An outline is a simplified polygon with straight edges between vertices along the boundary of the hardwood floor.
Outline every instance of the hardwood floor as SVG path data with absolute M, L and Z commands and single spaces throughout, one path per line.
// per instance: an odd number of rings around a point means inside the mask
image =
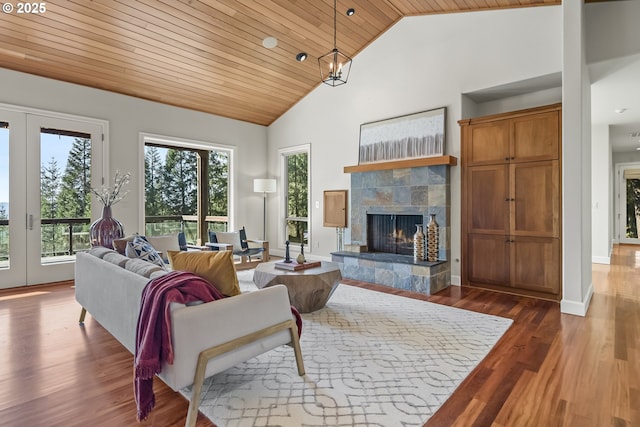
M 514 324 L 487 357 L 427 423 L 427 427 L 471 426 L 516 427 L 525 426 L 628 427 L 640 425 L 640 246 L 615 246 L 611 265 L 593 265 L 594 295 L 586 318 L 561 314 L 557 303 L 467 288 L 452 287 L 432 297 L 399 291 L 391 292 L 443 304 L 514 319 Z M 157 405 L 146 422 L 138 423 L 135 419 L 132 380 L 132 355 L 88 315 L 84 328 L 77 325 L 80 308 L 73 298 L 72 282 L 0 291 L 0 426 L 183 426 L 188 402 L 157 379 L 154 383 Z M 345 280 L 350 284 L 388 292 L 388 288 Z M 200 415 L 197 426 L 213 426 L 210 421 Z

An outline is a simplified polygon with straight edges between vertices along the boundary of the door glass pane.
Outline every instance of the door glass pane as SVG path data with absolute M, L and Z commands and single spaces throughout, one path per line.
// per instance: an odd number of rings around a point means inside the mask
M 90 248 L 89 232 L 91 205 L 91 136 L 84 133 L 52 129 L 41 129 L 40 138 L 41 159 L 40 172 L 41 254 L 41 264 L 74 260 L 76 252 Z
M 209 203 L 207 217 L 208 229 L 211 231 L 228 231 L 228 225 L 229 175 L 229 152 L 223 151 L 209 151 L 208 173 Z
M 627 202 L 626 211 L 626 238 L 637 239 L 638 237 L 638 229 L 640 225 L 640 179 L 626 179 Z
M 9 267 L 9 123 L 5 122 L 0 122 L 0 269 L 5 269 Z
M 307 246 L 309 237 L 308 228 L 308 152 L 303 152 L 286 156 L 287 191 L 286 204 L 286 240 L 295 243 L 303 243 Z

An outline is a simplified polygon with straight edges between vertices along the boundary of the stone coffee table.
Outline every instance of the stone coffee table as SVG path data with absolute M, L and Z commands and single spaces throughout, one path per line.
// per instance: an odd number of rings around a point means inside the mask
M 258 288 L 263 288 L 283 283 L 288 289 L 290 302 L 300 313 L 308 313 L 323 308 L 342 278 L 338 264 L 330 262 L 322 261 L 321 266 L 295 271 L 284 270 L 275 268 L 275 262 L 260 263 L 256 267 L 253 280 Z

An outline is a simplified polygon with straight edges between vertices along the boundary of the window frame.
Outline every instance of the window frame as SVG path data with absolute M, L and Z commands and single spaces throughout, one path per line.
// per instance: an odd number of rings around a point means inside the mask
M 224 151 L 228 153 L 229 160 L 228 183 L 228 219 L 227 226 L 230 230 L 234 229 L 235 207 L 235 182 L 236 178 L 235 155 L 236 147 L 234 146 L 211 142 L 194 140 L 176 137 L 172 137 L 141 132 L 139 135 L 139 172 L 138 177 L 140 198 L 139 199 L 139 230 L 145 230 L 146 217 L 145 194 L 145 148 L 147 144 L 167 148 L 174 148 L 191 150 L 196 151 Z M 205 215 L 197 219 L 201 225 L 200 233 L 201 239 L 208 240 L 203 231 L 206 226 L 204 219 Z M 199 195 L 198 208 L 198 212 L 202 211 L 201 207 L 202 201 Z M 202 191 L 200 183 L 200 177 L 198 177 L 199 183 L 199 188 L 198 192 Z
M 287 240 L 287 221 L 292 220 L 300 221 L 306 219 L 295 217 L 287 217 L 288 188 L 288 175 L 287 160 L 288 156 L 305 153 L 307 156 L 307 211 L 308 215 L 306 218 L 308 232 L 307 243 L 304 248 L 308 253 L 312 253 L 312 226 L 311 191 L 312 187 L 311 178 L 311 144 L 303 144 L 301 145 L 285 148 L 279 150 L 280 174 L 282 178 L 280 181 L 280 193 L 282 197 L 279 208 L 278 223 L 278 241 L 279 247 L 284 248 Z

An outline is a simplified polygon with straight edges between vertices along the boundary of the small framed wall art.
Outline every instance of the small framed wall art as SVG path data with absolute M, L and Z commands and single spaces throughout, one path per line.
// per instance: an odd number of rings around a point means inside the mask
M 440 156 L 444 155 L 446 114 L 446 107 L 435 109 L 363 124 L 360 127 L 359 156 L 359 164 L 382 162 L 415 158 Z

